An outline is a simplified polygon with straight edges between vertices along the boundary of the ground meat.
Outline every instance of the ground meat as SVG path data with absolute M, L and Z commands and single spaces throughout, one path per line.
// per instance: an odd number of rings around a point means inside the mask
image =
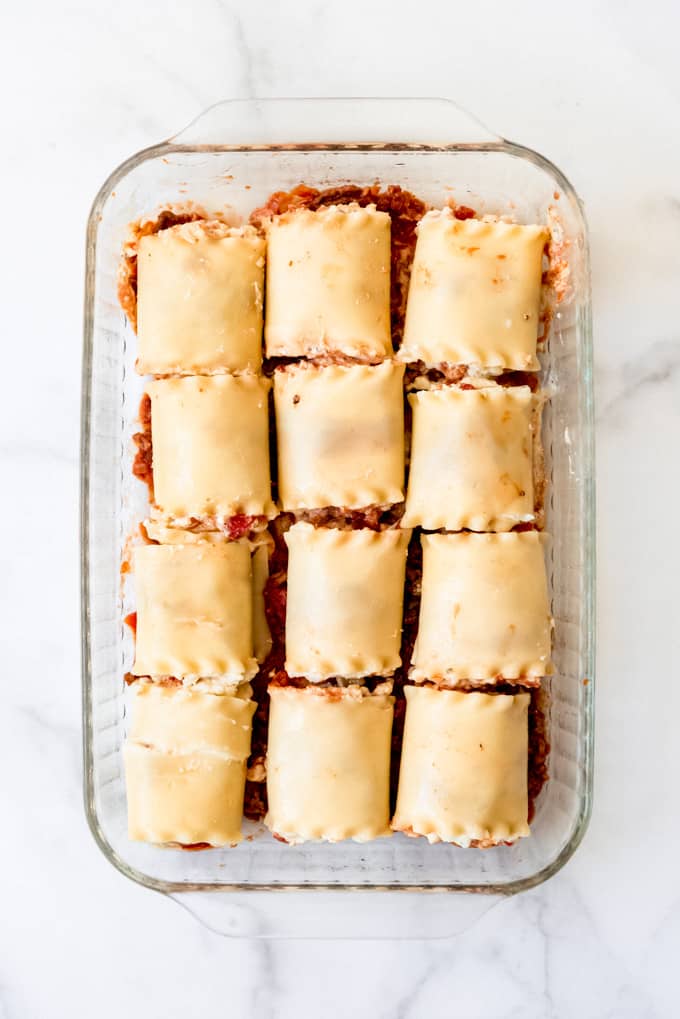
M 435 368 L 428 368 L 422 360 L 407 364 L 405 371 L 405 385 L 407 390 L 413 387 L 416 380 L 425 379 L 432 384 L 453 385 L 460 383 L 462 379 L 466 377 L 468 370 L 467 366 L 461 365 L 440 364 Z
M 362 691 L 368 691 L 372 693 L 388 694 L 392 692 L 393 682 L 391 678 L 382 676 L 371 676 L 351 681 L 336 677 L 317 682 L 313 682 L 303 676 L 291 676 L 283 669 L 278 669 L 270 675 L 269 686 L 286 688 L 290 687 L 301 690 L 309 689 L 332 700 L 339 700 L 347 696 L 360 698 L 367 695 Z
M 267 799 L 266 784 L 263 782 L 254 782 L 246 779 L 244 801 L 244 814 L 247 819 L 254 821 L 261 821 L 267 813 Z
M 142 397 L 139 409 L 139 416 L 140 430 L 133 434 L 132 438 L 137 450 L 134 458 L 132 471 L 137 478 L 147 484 L 149 491 L 149 498 L 152 502 L 154 497 L 153 480 L 153 462 L 151 424 L 151 400 L 146 392 Z
M 225 520 L 225 526 L 227 535 L 230 540 L 238 540 L 245 537 L 247 534 L 260 527 L 266 522 L 266 518 L 262 516 L 256 515 L 237 514 Z
M 470 366 L 464 365 L 442 363 L 434 367 L 428 368 L 422 360 L 407 364 L 405 371 L 405 385 L 407 390 L 413 389 L 418 381 L 426 380 L 433 386 L 457 385 L 464 389 L 471 389 L 476 387 L 468 383 L 461 383 L 468 374 Z M 536 373 L 516 371 L 506 371 L 492 377 L 492 381 L 499 385 L 508 387 L 519 386 L 527 386 L 535 393 L 540 383 Z
M 315 527 L 328 527 L 344 530 L 367 528 L 376 531 L 397 526 L 404 512 L 404 502 L 388 507 L 376 505 L 355 510 L 344 507 L 326 507 L 319 509 L 301 511 L 298 515 L 298 519 L 310 523 Z
M 539 385 L 539 379 L 536 373 L 516 371 L 508 371 L 494 377 L 494 380 L 497 384 L 510 387 L 515 386 L 528 386 L 532 392 L 536 392 Z
M 451 201 L 450 205 L 456 219 L 461 220 L 465 220 L 475 218 L 477 214 L 475 210 L 465 205 L 457 205 Z
M 404 686 L 411 665 L 415 641 L 417 633 L 420 607 L 422 567 L 422 550 L 419 531 L 415 531 L 409 543 L 406 566 L 402 637 L 400 653 L 402 663 L 394 676 L 394 693 L 395 699 L 391 754 L 390 781 L 390 800 L 391 814 L 395 811 L 406 705 L 404 693 Z
M 257 706 L 252 725 L 251 754 L 248 761 L 249 769 L 266 758 L 269 713 L 268 685 L 271 677 L 283 672 L 285 653 L 286 576 L 288 553 L 284 535 L 293 519 L 290 514 L 282 514 L 269 524 L 273 542 L 273 550 L 270 557 L 269 574 L 264 591 L 265 612 L 271 635 L 272 648 L 251 683 Z M 264 782 L 255 782 L 248 780 L 246 784 L 244 812 L 246 817 L 254 821 L 262 821 L 267 809 L 266 786 Z
M 550 751 L 549 732 L 549 696 L 547 691 L 541 687 L 532 691 L 529 709 L 529 746 L 528 769 L 529 824 L 533 820 L 537 798 L 548 780 L 548 760 Z

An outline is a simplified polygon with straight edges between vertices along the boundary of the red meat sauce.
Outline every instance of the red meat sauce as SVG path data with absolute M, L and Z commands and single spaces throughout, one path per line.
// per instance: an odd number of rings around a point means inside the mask
M 153 478 L 153 456 L 151 422 L 151 399 L 145 392 L 141 399 L 138 415 L 140 429 L 131 436 L 136 449 L 132 470 L 133 475 L 148 486 L 150 502 L 154 499 Z
M 417 379 L 426 379 L 435 386 L 457 385 L 459 388 L 468 390 L 476 388 L 471 383 L 461 381 L 469 374 L 467 365 L 440 364 L 435 368 L 428 368 L 421 360 L 407 365 L 405 371 L 405 383 L 407 390 L 413 387 Z M 493 380 L 496 384 L 507 387 L 520 386 L 528 386 L 532 392 L 536 392 L 539 385 L 538 376 L 534 373 L 515 371 L 507 371 L 494 376 Z

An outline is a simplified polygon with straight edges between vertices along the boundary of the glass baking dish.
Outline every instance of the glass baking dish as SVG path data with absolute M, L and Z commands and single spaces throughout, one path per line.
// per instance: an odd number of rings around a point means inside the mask
M 593 743 L 594 619 L 594 487 L 591 316 L 588 242 L 582 206 L 572 186 L 552 164 L 532 150 L 501 140 L 447 100 L 309 100 L 231 100 L 211 108 L 179 135 L 132 157 L 112 173 L 95 199 L 88 223 L 82 409 L 82 648 L 85 806 L 90 827 L 105 856 L 125 874 L 143 884 L 163 891 L 315 889 L 515 892 L 536 885 L 559 870 L 583 837 L 591 807 Z M 128 609 L 119 569 L 124 541 L 146 509 L 144 487 L 131 476 L 131 440 L 143 384 L 134 371 L 135 339 L 116 301 L 116 270 L 128 223 L 164 204 L 193 200 L 210 209 L 230 205 L 245 216 L 275 190 L 287 190 L 301 182 L 322 187 L 347 183 L 373 184 L 398 184 L 437 206 L 450 197 L 483 212 L 512 213 L 521 221 L 544 222 L 549 208 L 555 208 L 564 233 L 572 286 L 554 321 L 542 363 L 542 385 L 552 393 L 544 417 L 544 439 L 549 477 L 547 528 L 551 535 L 549 567 L 555 622 L 555 676 L 551 682 L 549 780 L 538 801 L 530 839 L 492 850 L 467 850 L 399 835 L 367 844 L 283 846 L 255 825 L 239 847 L 196 852 L 157 848 L 128 841 L 121 750 L 126 723 L 123 675 L 131 661 L 130 637 L 122 621 Z

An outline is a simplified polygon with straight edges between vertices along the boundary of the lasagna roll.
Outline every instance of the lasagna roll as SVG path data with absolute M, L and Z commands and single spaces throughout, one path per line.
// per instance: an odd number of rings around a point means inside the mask
M 247 683 L 235 694 L 212 694 L 177 686 L 141 682 L 134 685 L 130 730 L 123 750 L 128 802 L 128 831 L 130 839 L 160 844 L 220 846 L 239 842 L 247 759 L 250 752 L 252 718 L 256 706 Z
M 262 361 L 262 321 L 265 241 L 252 227 L 231 228 L 218 221 L 198 221 L 175 226 L 140 239 L 137 260 L 138 283 L 137 287 L 138 371 L 142 374 L 188 374 L 225 371 L 258 371 Z
M 409 396 L 412 412 L 412 440 L 409 479 L 404 524 L 429 529 L 488 531 L 507 531 L 519 523 L 533 521 L 535 517 L 533 473 L 534 430 L 537 426 L 536 400 L 527 386 L 508 388 L 494 385 L 481 388 L 463 389 L 452 386 L 418 392 Z
M 289 675 L 302 676 L 314 681 L 337 677 L 352 678 L 389 675 L 401 664 L 400 648 L 406 556 L 410 532 L 396 529 L 377 532 L 366 529 L 348 531 L 329 528 L 316 528 L 306 523 L 297 523 L 284 535 L 289 551 L 285 644 L 286 648 L 285 668 Z
M 529 694 L 497 695 L 408 686 L 404 691 L 407 701 L 396 810 L 391 826 L 395 830 L 426 837 L 429 842 L 449 842 L 465 847 L 476 845 L 486 847 L 529 835 L 528 814 L 528 718 Z
M 228 686 L 253 677 L 257 667 L 253 651 L 253 597 L 250 549 L 246 543 L 232 542 L 214 543 L 198 542 L 193 544 L 145 545 L 134 549 L 134 568 L 137 602 L 136 657 L 132 672 L 139 676 L 170 676 L 194 681 L 200 678 L 216 678 Z
M 303 365 L 277 371 L 274 377 L 274 395 L 277 431 L 279 494 L 283 510 L 290 511 L 336 506 L 356 509 L 372 505 L 387 505 L 403 501 L 404 463 L 403 366 L 388 361 L 376 366 L 365 365 L 317 367 Z
M 267 356 L 311 356 L 336 352 L 366 360 L 380 359 L 391 354 L 390 297 L 390 216 L 371 205 L 364 208 L 351 204 L 321 208 L 316 211 L 297 209 L 272 218 L 267 227 L 267 257 L 265 343 Z
M 545 227 L 534 225 L 525 226 L 498 221 L 458 220 L 450 209 L 429 211 L 419 223 L 416 248 L 408 295 L 403 344 L 399 356 L 406 361 L 422 361 L 428 366 L 446 363 L 473 365 L 492 371 L 513 370 L 537 370 L 540 366 L 537 358 L 543 253 L 550 234 Z
M 389 780 L 393 698 L 390 694 L 371 693 L 359 687 L 339 688 L 303 688 L 270 686 L 270 708 L 267 765 L 267 789 L 269 809 L 265 822 L 273 833 L 291 843 L 318 840 L 334 842 L 350 838 L 362 843 L 389 834 Z
M 274 516 L 275 508 L 271 498 L 269 451 L 268 398 L 269 380 L 252 374 L 237 376 L 224 374 L 157 380 L 149 384 L 153 456 L 154 500 L 161 514 L 169 518 L 207 518 L 218 521 L 238 514 Z
M 541 677 L 553 671 L 550 661 L 552 623 L 543 550 L 543 536 L 536 531 L 493 534 L 470 533 L 422 535 L 423 561 L 422 590 L 418 632 L 414 650 L 411 677 L 415 682 L 429 680 L 452 684 L 461 681 L 492 683 L 501 679 L 522 681 L 529 685 L 538 685 Z

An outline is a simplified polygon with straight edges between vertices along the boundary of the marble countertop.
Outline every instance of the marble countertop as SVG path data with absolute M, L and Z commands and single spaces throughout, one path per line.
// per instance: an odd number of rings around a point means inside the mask
M 4 378 L 0 440 L 3 479 L 1 564 L 3 693 L 0 713 L 2 922 L 0 926 L 0 1018 L 229 1015 L 235 1017 L 403 1017 L 655 1019 L 677 1015 L 676 965 L 680 933 L 680 873 L 677 865 L 680 689 L 675 674 L 680 653 L 677 591 L 680 557 L 673 514 L 680 501 L 677 448 L 680 437 L 680 69 L 676 51 L 680 9 L 669 0 L 636 5 L 604 0 L 551 8 L 534 0 L 521 5 L 487 0 L 463 8 L 424 0 L 406 16 L 393 16 L 399 5 L 301 0 L 288 6 L 213 0 L 53 4 L 30 0 L 5 14 L 2 63 L 5 238 L 2 254 Z M 387 942 L 233 940 L 219 935 L 179 903 L 129 883 L 104 860 L 87 830 L 81 800 L 78 585 L 78 445 L 84 231 L 89 205 L 107 173 L 128 155 L 175 132 L 208 105 L 222 98 L 308 94 L 440 95 L 453 97 L 501 134 L 540 150 L 565 171 L 585 201 L 592 239 L 597 401 L 599 628 L 595 810 L 585 842 L 560 874 L 543 887 L 491 906 L 467 930 L 447 940 Z M 350 908 L 334 896 L 324 908 L 341 912 Z M 358 903 L 355 913 L 383 907 Z M 298 897 L 290 909 L 312 908 Z

